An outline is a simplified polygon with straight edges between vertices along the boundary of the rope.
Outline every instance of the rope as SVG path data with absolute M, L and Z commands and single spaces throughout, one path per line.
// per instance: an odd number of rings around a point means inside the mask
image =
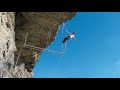
M 62 52 L 66 53 L 64 52 L 66 52 L 67 41 L 65 44 L 63 44 L 62 45 Z M 62 34 L 62 38 L 63 36 L 63 31 L 65 27 L 66 29 L 66 33 L 67 31 L 67 29 L 65 24 L 63 22 Z M 60 59 L 58 63 L 59 65 L 60 63 L 63 58 L 64 54 L 63 54 Z M 64 46 L 65 45 L 65 50 L 63 51 Z M 67 34 L 66 35 L 67 37 Z
M 50 29 L 49 39 L 49 43 L 50 43 L 51 31 L 51 27 Z
M 27 47 L 28 46 L 28 48 L 33 49 L 40 50 L 49 51 L 47 52 L 52 52 L 60 54 L 64 53 L 62 52 L 57 51 L 46 49 L 45 49 L 33 46 L 30 45 L 26 45 L 26 49 Z
M 71 32 L 68 32 L 66 25 L 65 23 L 64 25 L 66 32 L 67 32 L 66 35 L 67 37 L 67 33 L 69 33 Z M 65 43 L 65 47 L 64 54 L 66 52 L 67 42 Z
M 66 25 L 64 24 L 65 25 L 65 29 L 67 33 L 66 32 L 66 37 L 68 32 Z
M 50 33 L 48 30 L 48 40 L 47 47 L 48 49 L 48 45 L 50 42 L 51 31 L 51 27 L 50 29 Z
M 63 58 L 64 54 L 60 57 L 58 64 L 60 64 L 60 63 Z
M 63 22 L 62 33 L 62 41 L 64 39 L 63 34 L 64 27 L 64 23 Z M 63 48 L 63 42 L 62 45 L 62 53 L 63 51 L 64 46 Z
M 26 47 L 27 37 L 28 37 L 28 33 L 27 32 L 25 39 L 24 47 L 25 45 Z
M 62 36 L 63 34 L 64 26 L 64 22 L 63 24 L 62 31 Z
M 64 55 L 63 53 L 58 63 L 59 65 L 61 61 L 62 60 Z M 64 53 L 66 52 L 67 41 L 65 45 L 65 49 Z M 64 45 L 64 44 L 63 43 L 63 45 Z
M 49 32 L 48 30 L 48 34 L 46 46 L 48 49 L 48 42 L 49 36 Z
M 36 47 L 31 45 L 26 45 L 26 48 L 31 48 L 32 49 L 33 48 L 39 50 L 43 50 L 43 48 Z
M 22 51 L 23 45 L 22 45 L 20 49 L 20 51 L 18 57 L 14 66 L 16 66 L 18 62 L 21 52 Z
M 26 46 L 27 39 L 28 35 L 28 32 L 25 37 L 25 41 L 23 45 L 21 41 L 21 45 L 22 44 L 17 58 L 15 65 L 13 67 L 17 65 L 19 59 L 23 46 Z

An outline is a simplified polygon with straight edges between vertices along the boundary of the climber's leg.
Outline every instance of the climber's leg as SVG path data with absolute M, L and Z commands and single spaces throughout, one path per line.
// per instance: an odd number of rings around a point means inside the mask
M 63 41 L 63 43 L 66 43 L 67 39 L 67 37 L 65 37 Z

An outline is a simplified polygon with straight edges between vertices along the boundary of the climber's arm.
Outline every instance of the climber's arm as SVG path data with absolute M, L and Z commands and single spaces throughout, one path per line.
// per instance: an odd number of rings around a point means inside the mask
M 77 39 L 74 35 L 74 39 L 77 40 Z

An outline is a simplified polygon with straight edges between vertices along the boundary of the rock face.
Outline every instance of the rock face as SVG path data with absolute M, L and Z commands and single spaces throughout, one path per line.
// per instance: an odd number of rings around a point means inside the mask
M 6 74 L 11 74 L 7 72 L 10 72 L 10 68 L 14 65 L 14 53 L 16 49 L 15 44 L 15 35 L 14 31 L 15 23 L 14 13 L 10 13 L 4 12 L 2 13 L 1 11 L 0 16 L 0 77 L 8 77 L 10 76 Z
M 32 73 L 27 72 L 27 71 L 24 66 L 24 64 L 18 65 L 14 68 L 13 69 L 14 65 L 14 52 L 16 51 L 15 38 L 15 34 L 14 30 L 15 26 L 15 16 L 14 12 L 0 12 L 0 78 L 16 78 L 14 77 L 18 78 L 16 77 L 22 78 L 26 77 L 27 78 L 32 77 Z
M 45 48 L 53 42 L 57 33 L 59 25 L 63 22 L 64 22 L 70 19 L 74 16 L 75 16 L 75 12 L 15 12 L 17 13 L 11 12 L 0 12 L 0 77 L 3 78 L 7 77 L 8 78 L 32 78 L 33 74 L 32 70 L 42 51 L 42 49 L 40 50 L 26 46 L 25 45 L 25 41 L 27 45 L 35 46 L 36 47 Z M 50 40 L 48 40 L 48 36 L 51 35 Z M 26 37 L 26 35 L 28 35 L 27 39 L 25 39 Z M 51 32 L 50 32 L 50 28 L 51 28 Z M 47 34 L 50 33 L 52 33 L 51 34 Z

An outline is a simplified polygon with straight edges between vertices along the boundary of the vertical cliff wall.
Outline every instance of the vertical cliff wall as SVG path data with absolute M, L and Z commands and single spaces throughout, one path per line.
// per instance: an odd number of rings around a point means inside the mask
M 18 65 L 14 68 L 14 63 L 15 65 L 14 58 L 14 54 L 16 50 L 15 39 L 15 34 L 14 30 L 15 28 L 15 16 L 14 12 L 0 12 L 0 78 L 24 78 L 24 77 L 28 78 L 32 77 L 32 73 L 27 72 L 27 69 L 24 68 L 24 64 Z

